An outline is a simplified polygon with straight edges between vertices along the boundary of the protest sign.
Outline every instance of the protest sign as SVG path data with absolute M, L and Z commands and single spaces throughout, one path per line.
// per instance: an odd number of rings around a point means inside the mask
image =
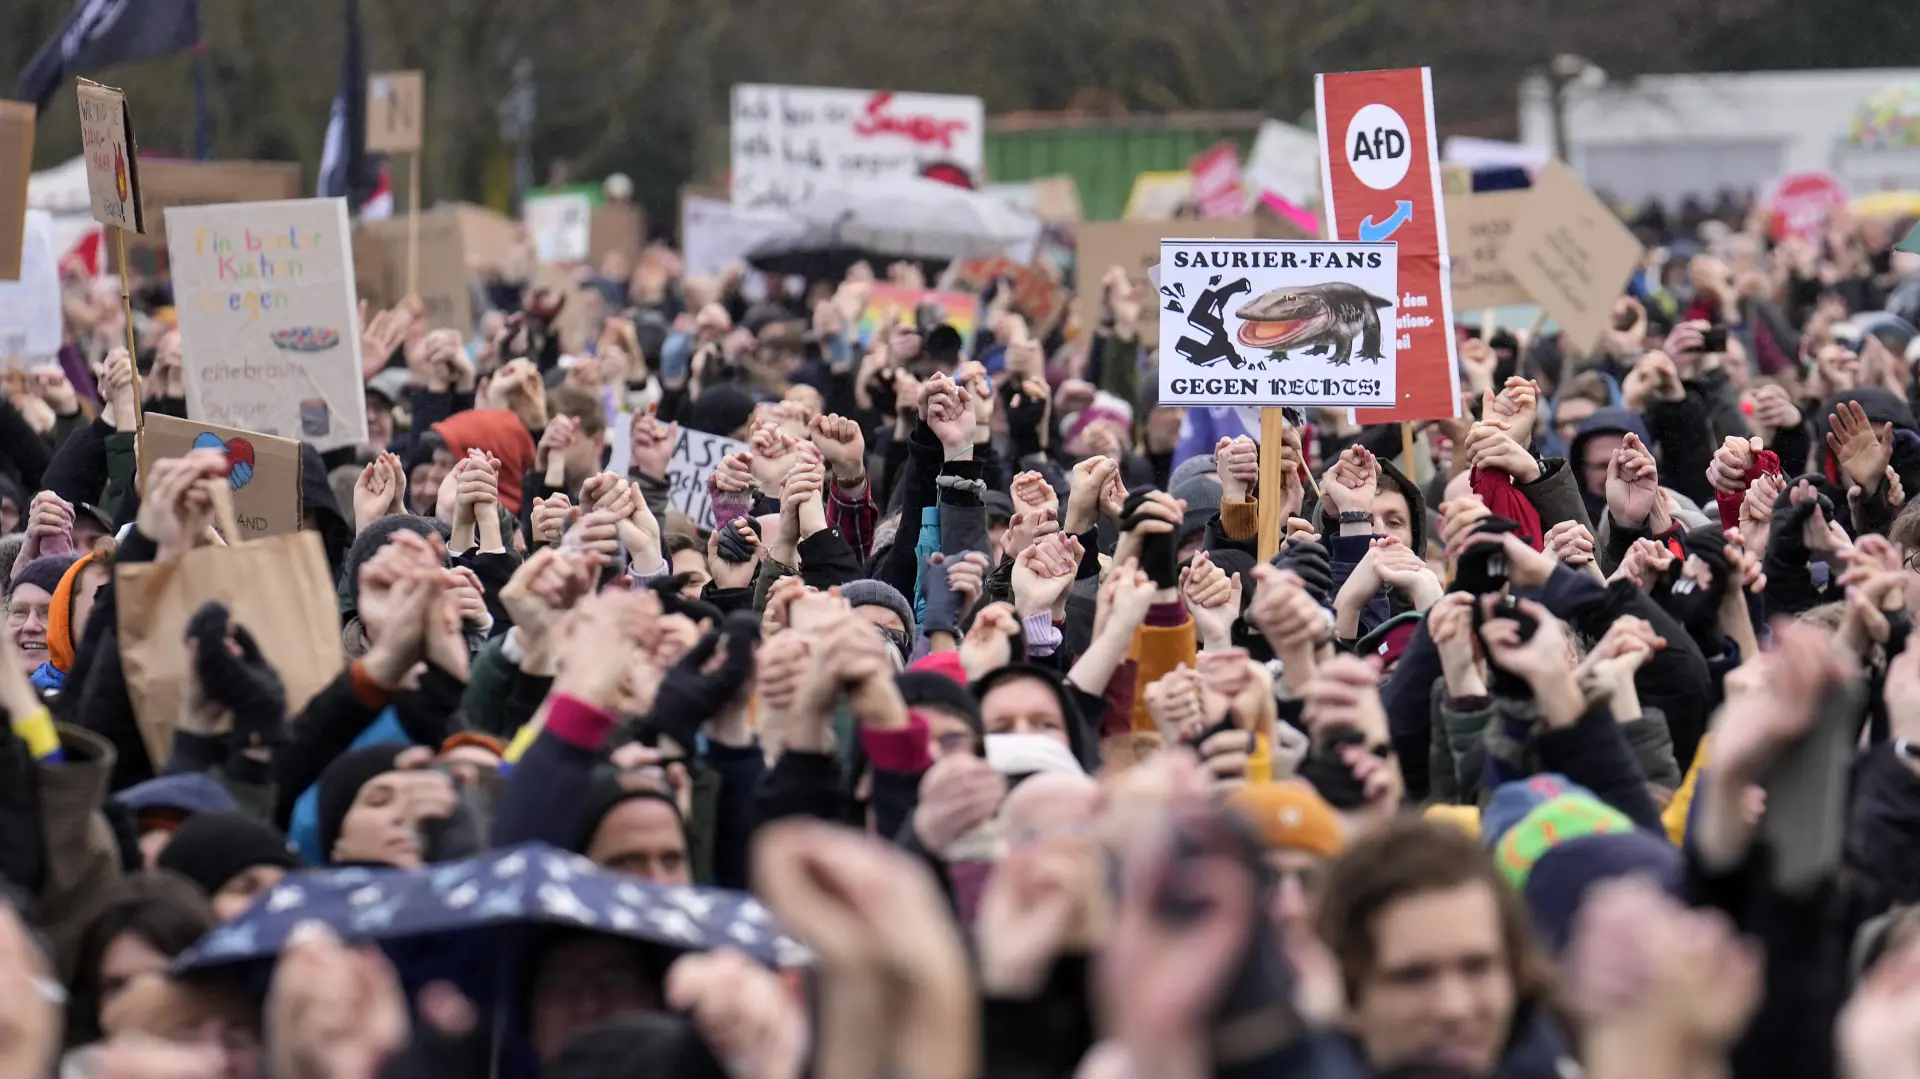
M 1201 217 L 1211 219 L 1241 216 L 1247 209 L 1238 149 L 1232 141 L 1224 141 L 1192 158 L 1189 164 L 1193 199 Z
M 644 246 L 646 233 L 646 215 L 642 208 L 631 202 L 607 202 L 593 208 L 590 218 L 588 261 L 597 267 L 608 254 L 617 253 L 631 260 L 637 258 Z
M 467 336 L 475 328 L 465 245 L 465 217 L 458 208 L 441 208 L 418 216 L 419 283 L 417 293 L 425 306 L 430 328 L 452 328 Z M 356 294 L 376 307 L 390 308 L 406 296 L 405 265 L 409 230 L 406 220 L 361 222 L 353 231 L 353 266 Z
M 1357 419 L 1364 424 L 1451 418 L 1458 412 L 1458 375 L 1452 313 L 1445 214 L 1428 68 L 1316 75 L 1316 101 L 1327 239 L 1374 243 L 1392 241 L 1398 245 L 1397 395 L 1390 410 L 1362 412 Z
M 979 97 L 741 83 L 731 89 L 731 200 L 745 210 L 791 210 L 819 190 L 842 190 L 911 176 L 959 172 L 972 184 L 980 181 L 984 157 L 985 109 Z
M 1017 262 L 1003 255 L 958 261 L 953 264 L 947 282 L 947 287 L 980 295 L 997 280 L 1004 279 L 1010 283 L 1015 307 L 1027 318 L 1030 329 L 1036 337 L 1044 338 L 1064 313 L 1069 298 L 1065 289 L 1048 270 L 1034 264 Z
M 33 106 L 18 102 L 0 100 L 0 281 L 19 281 L 21 268 L 18 256 L 23 240 L 36 125 L 36 113 Z
M 169 249 L 182 345 L 187 406 L 190 418 L 306 441 L 323 451 L 364 442 L 367 437 L 356 293 L 345 203 L 343 199 L 312 199 L 202 207 L 177 207 L 169 210 Z
M 785 235 L 797 234 L 803 227 L 793 218 L 778 214 L 746 211 L 726 200 L 684 192 L 681 201 L 681 229 L 684 269 L 687 276 L 718 275 L 730 262 L 743 262 L 748 252 L 761 243 Z
M 1164 404 L 1259 406 L 1289 405 L 1371 407 L 1394 401 L 1397 341 L 1394 327 L 1396 271 L 1394 245 L 1295 241 L 1167 240 L 1161 241 L 1156 300 L 1160 320 L 1159 399 Z
M 1822 170 L 1788 174 L 1775 183 L 1765 199 L 1765 206 L 1769 214 L 1771 238 L 1776 242 L 1792 238 L 1811 243 L 1817 241 L 1825 229 L 1830 212 L 1848 202 L 1845 186 L 1831 174 Z
M 569 192 L 549 195 L 530 195 L 524 200 L 523 215 L 539 259 L 544 262 L 564 262 L 584 260 L 589 255 L 592 207 L 590 198 L 585 194 Z
M 522 254 L 519 224 L 506 215 L 487 207 L 466 203 L 441 203 L 434 212 L 452 212 L 458 220 L 465 256 L 469 269 L 482 273 L 512 274 Z
M 970 349 L 979 321 L 979 303 L 977 297 L 968 293 L 909 288 L 889 285 L 876 285 L 871 288 L 865 309 L 858 324 L 858 339 L 863 346 L 871 344 L 889 316 L 902 325 L 930 327 L 943 323 L 953 327 L 961 336 L 964 349 Z M 927 309 L 925 318 L 920 317 L 923 306 Z
M 1271 194 L 1295 206 L 1306 207 L 1317 203 L 1321 196 L 1318 162 L 1319 150 L 1315 134 L 1291 124 L 1269 119 L 1262 121 L 1244 168 L 1243 181 L 1249 201 L 1258 201 L 1263 195 Z
M 121 90 L 80 79 L 77 86 L 83 153 L 86 163 L 93 218 L 99 223 L 135 233 L 145 232 L 145 215 L 142 206 L 137 150 L 125 97 Z
M 1193 198 L 1193 177 L 1188 171 L 1144 171 L 1136 174 L 1121 218 L 1128 221 L 1163 221 L 1172 219 L 1190 210 Z
M 1160 245 L 1163 237 L 1183 235 L 1217 239 L 1253 239 L 1259 235 L 1253 218 L 1246 217 L 1202 222 L 1127 221 L 1080 224 L 1076 229 L 1075 290 L 1073 301 L 1082 333 L 1090 333 L 1097 324 L 1102 298 L 1102 280 L 1110 267 L 1119 266 L 1127 272 L 1144 304 L 1153 291 L 1146 270 L 1160 261 Z M 1139 328 L 1143 344 L 1153 348 L 1158 342 L 1158 320 L 1144 317 Z
M 418 153 L 422 144 L 424 99 L 424 79 L 421 71 L 401 71 L 372 74 L 369 78 L 366 115 L 366 149 L 373 153 Z
M 50 213 L 32 209 L 24 215 L 22 233 L 16 249 L 20 270 L 17 281 L 0 282 L 0 359 L 7 367 L 17 368 L 22 358 L 51 356 L 59 351 L 62 341 L 62 295 Z
M 127 258 L 136 273 L 158 276 L 167 272 L 165 210 L 172 207 L 286 200 L 301 197 L 303 181 L 299 164 L 291 162 L 236 161 L 218 162 L 148 158 L 141 162 L 141 187 L 147 234 L 128 238 Z M 111 272 L 123 272 L 116 257 L 109 257 L 108 267 Z
M 682 427 L 667 466 L 670 505 L 690 518 L 698 528 L 711 530 L 715 525 L 707 481 L 725 456 L 750 450 L 747 443 Z
M 1529 198 L 1502 251 L 1501 260 L 1516 282 L 1541 304 L 1566 336 L 1566 344 L 1579 353 L 1596 344 L 1626 283 L 1643 256 L 1642 245 L 1610 209 L 1564 163 L 1550 162 L 1537 176 Z
M 1452 260 L 1451 287 L 1453 306 L 1461 311 L 1530 303 L 1532 297 L 1516 282 L 1499 258 L 1515 221 L 1529 200 L 1528 190 L 1446 196 L 1445 202 L 1450 252 Z
M 299 441 L 220 425 L 149 413 L 145 425 L 146 453 L 142 461 L 149 467 L 156 460 L 183 456 L 194 449 L 211 448 L 227 453 L 230 465 L 228 482 L 242 539 L 253 539 L 295 532 L 301 528 L 301 450 Z

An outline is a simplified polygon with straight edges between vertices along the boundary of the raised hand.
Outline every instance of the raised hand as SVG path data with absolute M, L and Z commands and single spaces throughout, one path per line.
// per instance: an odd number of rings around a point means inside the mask
M 1538 384 L 1532 380 L 1510 375 L 1498 395 L 1487 397 L 1481 420 L 1504 424 L 1504 428 L 1523 449 L 1531 445 L 1531 440 L 1537 420 L 1540 392 Z
M 1344 451 L 1335 465 L 1321 477 L 1321 495 L 1335 513 L 1362 512 L 1371 513 L 1379 480 L 1379 468 L 1373 454 L 1360 445 L 1353 445 Z M 1342 534 L 1369 534 L 1373 528 L 1369 522 L 1362 531 L 1358 526 L 1342 526 Z
M 1661 534 L 1668 526 L 1668 514 L 1661 496 L 1657 467 L 1652 456 L 1637 435 L 1630 433 L 1624 436 L 1623 444 L 1609 461 L 1605 489 L 1609 513 L 1621 527 Z
M 1524 485 L 1537 481 L 1541 473 L 1540 465 L 1523 444 L 1510 433 L 1511 424 L 1506 421 L 1482 421 L 1471 426 L 1464 448 L 1468 465 L 1473 468 L 1496 471 L 1508 475 L 1516 483 Z
M 1847 477 L 1870 494 L 1877 491 L 1884 479 L 1893 451 L 1892 423 L 1873 425 L 1858 401 L 1842 402 L 1830 417 L 1831 430 L 1826 437 L 1827 447 Z
M 1078 538 L 1055 531 L 1022 550 L 1015 561 L 1012 578 L 1016 612 L 1022 620 L 1043 613 L 1051 613 L 1057 621 L 1064 618 L 1066 597 L 1075 579 L 1084 552 Z
M 1197 635 L 1203 649 L 1210 651 L 1231 647 L 1231 631 L 1240 614 L 1242 586 L 1240 577 L 1216 566 L 1203 551 L 1180 574 L 1180 591 L 1196 624 Z
M 1724 493 L 1737 493 L 1746 491 L 1749 486 L 1748 476 L 1764 447 L 1760 439 L 1729 436 L 1715 453 L 1707 473 L 1707 479 L 1714 490 Z
M 632 423 L 629 468 L 634 474 L 656 480 L 663 480 L 667 477 L 668 466 L 679 438 L 680 428 L 678 423 L 662 423 L 652 414 L 634 416 Z
M 812 418 L 809 432 L 811 441 L 833 473 L 835 481 L 842 488 L 857 488 L 865 479 L 865 448 L 864 435 L 858 422 L 836 415 L 823 415 Z
M 1026 471 L 1015 477 L 1010 488 L 1010 495 L 1016 512 L 1046 511 L 1057 516 L 1060 507 L 1058 494 L 1042 474 L 1035 471 Z
M 72 532 L 75 521 L 75 508 L 51 490 L 44 490 L 35 494 L 29 505 L 25 520 L 25 538 L 15 564 L 16 570 L 23 568 L 34 559 L 43 555 L 68 554 L 74 551 Z
M 1078 535 L 1095 526 L 1107 504 L 1108 489 L 1118 482 L 1118 462 L 1104 456 L 1094 456 L 1078 461 L 1072 470 L 1066 519 L 1063 526 L 1066 531 Z
M 203 543 L 209 532 L 213 507 L 213 497 L 207 485 L 215 481 L 225 484 L 230 465 L 224 452 L 200 448 L 181 458 L 156 461 L 150 468 L 147 489 L 139 510 L 136 527 L 158 547 L 157 562 L 170 560 Z
M 1222 489 L 1222 502 L 1245 502 L 1251 497 L 1259 479 L 1259 447 L 1249 436 L 1223 437 L 1216 443 L 1214 454 L 1216 470 Z
M 1578 521 L 1562 521 L 1549 530 L 1543 544 L 1545 550 L 1563 564 L 1579 570 L 1594 565 L 1595 541 L 1590 531 Z

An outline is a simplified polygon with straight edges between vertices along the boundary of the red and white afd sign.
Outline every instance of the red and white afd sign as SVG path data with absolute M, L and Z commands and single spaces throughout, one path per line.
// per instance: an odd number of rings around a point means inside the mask
M 1397 370 L 1395 384 L 1399 404 L 1393 408 L 1358 410 L 1359 422 L 1368 424 L 1454 417 L 1458 410 L 1458 374 L 1452 318 L 1446 232 L 1429 68 L 1317 75 L 1316 102 L 1319 121 L 1323 200 L 1328 239 L 1398 244 Z

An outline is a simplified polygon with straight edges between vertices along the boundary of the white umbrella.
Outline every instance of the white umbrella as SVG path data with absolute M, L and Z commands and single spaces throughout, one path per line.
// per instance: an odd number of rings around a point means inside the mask
M 933 180 L 910 176 L 850 189 L 820 190 L 793 209 L 794 216 L 807 223 L 831 229 L 839 239 L 851 245 L 902 258 L 953 260 L 995 255 L 1014 244 L 1033 239 L 1039 222 L 1015 211 L 998 198 Z

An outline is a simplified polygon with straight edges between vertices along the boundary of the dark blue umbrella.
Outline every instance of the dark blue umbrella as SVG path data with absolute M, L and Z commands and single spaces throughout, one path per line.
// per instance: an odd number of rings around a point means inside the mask
M 263 982 L 294 928 L 305 921 L 321 920 L 346 942 L 379 941 L 410 991 L 432 980 L 450 980 L 483 1008 L 520 980 L 512 977 L 530 932 L 541 927 L 598 933 L 684 952 L 730 946 L 771 965 L 805 964 L 812 956 L 803 946 L 780 932 L 768 910 L 748 893 L 720 889 L 650 884 L 604 871 L 584 857 L 532 841 L 469 859 L 410 870 L 351 867 L 323 869 L 289 875 L 234 921 L 210 932 L 173 962 L 175 972 L 226 970 Z

